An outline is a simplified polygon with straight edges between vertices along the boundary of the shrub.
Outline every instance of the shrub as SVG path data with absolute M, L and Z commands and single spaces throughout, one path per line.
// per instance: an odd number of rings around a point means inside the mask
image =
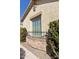
M 56 20 L 56 21 L 50 22 L 50 24 L 49 24 L 49 29 L 48 32 L 49 34 L 48 34 L 48 40 L 47 43 L 49 47 L 47 49 L 50 49 L 50 51 L 47 52 L 50 53 L 51 56 L 53 56 L 53 57 L 60 57 L 58 56 L 59 55 L 59 20 Z M 52 51 L 50 52 L 50 51 Z M 50 48 L 49 48 L 50 47 Z
M 27 31 L 26 28 L 20 28 L 20 42 L 25 42 L 26 40 Z

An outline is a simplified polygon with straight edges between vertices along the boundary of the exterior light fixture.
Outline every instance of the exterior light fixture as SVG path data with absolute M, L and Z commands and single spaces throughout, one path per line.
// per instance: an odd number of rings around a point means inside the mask
M 35 13 L 36 9 L 36 5 L 33 5 L 33 10 Z
M 33 0 L 33 4 L 34 2 L 33 6 L 33 10 L 35 13 L 36 9 L 37 1 L 40 1 L 38 0 Z

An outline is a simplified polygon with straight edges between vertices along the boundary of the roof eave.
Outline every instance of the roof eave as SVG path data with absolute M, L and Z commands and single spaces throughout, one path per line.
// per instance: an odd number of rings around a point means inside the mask
M 30 1 L 30 2 L 23 15 L 21 18 L 21 21 L 22 23 L 29 12 L 33 4 L 33 0 Z

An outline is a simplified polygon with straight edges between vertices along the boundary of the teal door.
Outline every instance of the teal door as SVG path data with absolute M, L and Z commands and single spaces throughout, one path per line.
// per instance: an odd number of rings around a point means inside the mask
M 33 34 L 33 36 L 38 37 L 42 36 L 41 35 L 41 17 L 39 16 L 34 18 L 33 17 L 32 22 Z

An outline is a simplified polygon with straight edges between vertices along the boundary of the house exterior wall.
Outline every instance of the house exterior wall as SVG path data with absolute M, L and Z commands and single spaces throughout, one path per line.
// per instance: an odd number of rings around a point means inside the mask
M 29 33 L 29 31 L 32 32 L 32 23 L 31 19 L 41 14 L 41 21 L 42 27 L 41 25 L 42 29 L 42 32 L 47 32 L 49 27 L 49 22 L 56 20 L 60 19 L 59 18 L 59 2 L 57 0 L 56 2 L 44 3 L 45 4 L 36 5 L 36 11 L 33 11 L 33 6 L 32 8 L 26 17 L 23 22 L 23 28 L 24 26 L 27 30 Z

